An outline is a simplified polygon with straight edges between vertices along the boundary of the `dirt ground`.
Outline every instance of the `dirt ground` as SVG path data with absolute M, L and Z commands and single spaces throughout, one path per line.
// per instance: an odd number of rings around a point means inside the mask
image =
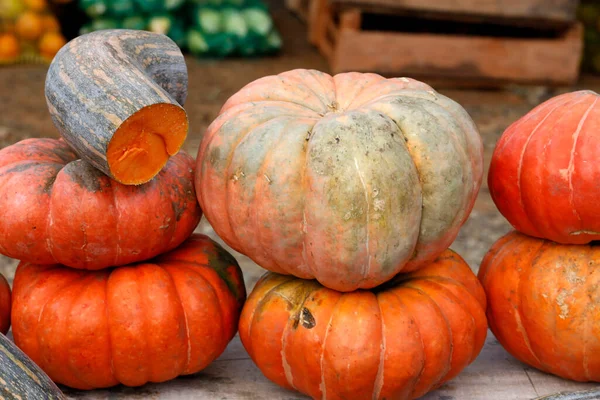
M 327 64 L 314 48 L 307 43 L 304 25 L 284 8 L 279 1 L 273 1 L 273 12 L 276 24 L 282 32 L 284 47 L 282 53 L 276 57 L 246 60 L 203 61 L 188 57 L 189 81 L 189 95 L 185 107 L 190 118 L 190 132 L 185 147 L 186 151 L 195 156 L 205 128 L 216 116 L 221 106 L 227 98 L 249 82 L 260 77 L 296 68 L 311 68 L 328 71 Z M 28 137 L 58 137 L 57 133 L 50 119 L 43 93 L 46 68 L 41 66 L 13 66 L 0 68 L 0 149 Z M 485 144 L 485 165 L 489 164 L 491 154 L 496 142 L 505 128 L 540 102 L 561 92 L 575 90 L 576 88 L 535 88 L 512 87 L 501 91 L 475 91 L 439 90 L 463 105 L 477 123 Z M 467 260 L 473 269 L 477 270 L 482 257 L 493 242 L 510 229 L 503 217 L 499 214 L 491 200 L 488 189 L 484 183 L 472 214 L 452 247 Z M 235 253 L 246 274 L 247 287 L 252 288 L 257 277 L 264 272 L 247 258 Z M 17 261 L 0 256 L 0 271 L 11 281 Z M 580 82 L 577 88 L 600 89 L 600 79 L 587 77 Z M 204 219 L 197 230 L 215 237 L 214 233 Z

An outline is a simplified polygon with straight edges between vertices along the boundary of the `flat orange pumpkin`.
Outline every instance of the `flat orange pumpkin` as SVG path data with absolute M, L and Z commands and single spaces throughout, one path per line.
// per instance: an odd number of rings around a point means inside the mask
M 145 260 L 176 247 L 192 234 L 202 215 L 193 188 L 194 162 L 192 157 L 182 152 L 171 158 L 163 170 L 151 182 L 138 186 L 128 186 L 118 183 L 78 157 L 64 141 L 52 139 L 27 139 L 0 150 L 0 253 L 23 261 L 42 264 L 60 263 L 75 268 L 95 270 Z
M 58 265 L 36 265 L 22 262 L 16 272 L 13 290 L 13 331 L 15 343 L 56 382 L 78 389 L 104 388 L 116 385 L 139 386 L 149 382 L 163 382 L 179 376 L 198 372 L 219 356 L 236 333 L 240 312 L 246 297 L 242 273 L 235 259 L 215 242 L 203 235 L 195 234 L 176 249 L 145 263 L 98 271 L 83 271 Z
M 454 252 L 447 250 L 434 262 L 415 272 L 399 275 L 391 281 L 375 289 L 343 293 L 324 287 L 314 280 L 305 280 L 269 272 L 256 284 L 243 310 L 240 321 L 240 338 L 248 353 L 266 377 L 283 387 L 297 390 L 315 399 L 327 400 L 358 399 L 389 399 L 400 400 L 417 398 L 456 376 L 477 357 L 483 346 L 487 331 L 485 312 L 486 301 L 484 292 L 476 277 L 464 260 Z
M 423 83 L 407 78 L 387 79 L 375 74 L 347 73 L 334 76 L 312 70 L 294 70 L 275 76 L 264 77 L 247 85 L 229 99 L 204 136 L 197 157 L 196 192 L 206 217 L 220 237 L 234 249 L 248 256 L 261 266 L 271 271 L 307 279 L 315 278 L 325 286 L 342 291 L 376 287 L 399 273 L 414 270 L 432 261 L 451 244 L 472 208 L 482 180 L 483 163 L 481 138 L 471 118 L 460 105 Z
M 497 339 L 508 352 L 521 361 L 538 369 L 568 379 L 579 381 L 600 381 L 600 247 L 593 245 L 563 245 L 549 241 L 535 238 L 513 231 L 497 241 L 486 255 L 481 265 L 479 276 L 488 298 L 487 315 L 490 327 Z

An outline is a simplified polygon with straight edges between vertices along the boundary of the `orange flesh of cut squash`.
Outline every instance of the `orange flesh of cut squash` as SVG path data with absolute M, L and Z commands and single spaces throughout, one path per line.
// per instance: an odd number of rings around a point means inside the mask
M 114 179 L 121 183 L 138 185 L 148 182 L 163 168 L 170 156 L 177 153 L 185 140 L 188 129 L 187 115 L 183 109 L 171 104 L 155 104 L 141 109 L 123 122 L 114 134 L 108 146 L 107 153 L 107 161 Z

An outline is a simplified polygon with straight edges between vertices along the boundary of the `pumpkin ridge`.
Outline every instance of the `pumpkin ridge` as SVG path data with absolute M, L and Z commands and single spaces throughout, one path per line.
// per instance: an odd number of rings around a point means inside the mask
M 385 365 L 386 348 L 387 338 L 385 334 L 385 324 L 383 310 L 380 301 L 380 297 L 378 293 L 376 294 L 374 293 L 376 302 L 379 309 L 379 312 L 381 319 L 380 327 L 381 331 L 381 344 L 380 357 L 378 369 L 374 383 L 373 391 L 372 400 L 377 400 L 379 397 L 385 383 L 384 379 L 385 375 L 384 371 Z M 404 307 L 403 303 L 401 301 L 400 304 Z
M 122 214 L 121 210 L 118 204 L 114 186 L 111 183 L 110 188 L 111 192 L 112 204 L 116 212 L 115 230 L 116 238 L 115 245 L 116 243 L 115 259 L 114 257 L 113 265 L 117 265 L 117 261 L 121 256 L 122 249 L 120 245 L 121 239 L 120 227 L 119 227 Z
M 407 392 L 413 394 L 417 386 L 420 382 L 422 375 L 425 369 L 426 361 L 426 357 L 425 348 L 420 329 L 415 317 L 415 316 L 408 313 L 407 307 L 403 299 L 397 291 L 389 291 L 390 294 L 397 298 L 399 303 L 402 307 L 409 317 L 419 336 L 419 341 L 421 344 L 422 362 L 421 367 L 419 371 L 415 376 L 412 381 L 412 388 Z M 373 400 L 377 400 L 374 396 Z M 416 291 L 421 292 L 420 289 Z
M 575 167 L 574 162 L 575 152 L 577 147 L 579 136 L 584 125 L 591 111 L 594 107 L 598 101 L 598 97 L 596 96 L 591 104 L 585 112 L 582 117 L 574 133 L 573 144 L 571 151 L 568 167 L 568 182 L 570 190 L 569 196 L 569 200 L 573 210 L 577 218 L 581 224 L 582 220 L 581 217 L 575 206 L 574 199 L 574 194 L 572 177 L 574 172 Z
M 225 204 L 229 205 L 230 195 L 230 191 L 228 187 L 229 180 L 232 175 L 230 170 L 233 159 L 237 148 L 242 141 L 256 129 L 274 120 L 293 117 L 292 115 L 287 115 L 283 114 L 269 119 L 257 125 L 251 127 L 237 139 L 232 148 L 224 168 L 225 174 L 227 180 L 225 183 Z M 236 247 L 240 247 L 240 250 L 244 250 L 243 247 L 242 241 L 240 241 L 234 228 L 234 224 L 231 218 L 229 207 L 225 207 L 229 229 L 233 236 L 233 241 L 237 243 Z
M 355 104 L 356 99 L 360 98 L 361 95 L 373 86 L 387 79 L 382 76 L 378 74 L 372 73 L 370 75 L 377 79 L 369 82 L 354 94 L 353 98 L 345 109 L 356 109 L 361 107 L 365 103 Z
M 187 314 L 183 305 L 182 298 L 179 292 L 179 290 L 170 270 L 170 264 L 165 264 L 162 268 L 166 271 L 173 286 L 177 298 L 178 304 L 181 304 L 181 309 L 185 326 L 186 338 L 186 354 L 187 358 L 183 368 L 182 372 L 187 372 L 190 370 L 191 356 L 191 342 L 188 318 Z M 215 290 L 210 282 L 203 277 L 195 271 L 195 269 L 187 267 L 183 262 L 180 262 L 179 268 L 186 269 L 190 271 L 194 274 L 200 277 L 204 282 L 208 284 L 213 292 L 214 296 L 218 298 Z M 221 303 L 219 300 L 219 305 L 222 312 L 224 311 Z M 221 321 L 222 329 L 224 326 L 223 321 Z M 222 320 L 222 313 L 220 313 L 221 318 Z
M 149 332 L 148 315 L 147 311 L 149 308 L 147 299 L 145 295 L 142 291 L 142 287 L 141 282 L 144 283 L 144 271 L 140 268 L 131 268 L 131 272 L 135 277 L 135 285 L 140 304 L 139 311 L 140 309 L 141 332 Z M 153 366 L 153 361 L 151 352 L 149 348 L 148 341 L 145 339 L 140 342 L 141 345 L 143 342 L 143 349 L 140 353 L 140 358 L 144 360 L 144 365 Z M 152 372 L 151 368 L 145 368 L 137 371 L 142 375 L 143 379 L 137 379 L 142 382 L 152 382 Z M 156 264 L 152 264 L 153 268 Z M 126 384 L 125 382 L 121 382 Z
M 432 382 L 432 383 L 428 391 L 440 386 L 448 380 L 448 377 L 452 371 L 452 362 L 454 355 L 454 333 L 452 329 L 451 325 L 445 312 L 429 294 L 424 290 L 418 287 L 409 284 L 405 286 L 405 287 L 416 291 L 423 296 L 425 296 L 434 306 L 438 312 L 443 318 L 446 323 L 447 330 L 449 339 L 449 347 L 450 349 L 447 362 L 446 361 L 447 368 L 444 374 L 441 375 L 437 382 Z
M 312 110 L 319 115 L 322 116 L 326 114 L 328 109 L 329 105 L 325 104 L 321 98 L 318 94 L 308 83 L 308 77 L 312 77 L 314 81 L 318 81 L 314 77 L 310 72 L 310 70 L 306 70 L 307 73 L 300 78 L 296 79 L 293 75 L 286 76 L 285 79 L 293 82 L 297 82 L 298 84 L 303 86 L 309 92 L 313 94 L 314 98 L 320 102 L 323 107 L 322 111 Z
M 108 343 L 108 347 L 110 352 L 110 373 L 115 381 L 119 381 L 116 376 L 115 372 L 114 363 L 114 357 L 113 352 L 114 350 L 112 342 L 112 338 L 110 330 L 110 311 L 108 305 L 109 304 L 108 297 L 108 289 L 112 274 L 110 272 L 105 280 L 104 297 L 104 317 L 106 320 L 107 331 L 106 335 L 106 339 Z
M 249 214 L 247 222 L 251 227 L 252 225 L 254 247 L 262 249 L 262 253 L 267 253 L 265 250 L 264 242 L 261 237 L 262 231 L 261 229 L 257 229 L 259 224 L 256 203 L 258 194 L 262 188 L 264 180 L 260 178 L 265 175 L 265 171 L 269 165 L 268 164 L 278 146 L 274 145 L 267 150 L 264 155 L 256 172 L 257 182 L 253 187 L 253 191 L 248 204 L 250 209 L 254 211 Z M 281 137 L 285 135 L 286 129 L 292 122 L 294 120 L 288 119 L 282 128 L 278 130 L 278 134 L 275 139 L 280 142 Z M 281 272 L 286 271 L 278 265 L 277 262 L 273 262 Z M 232 159 L 235 157 L 235 151 L 234 149 Z M 260 126 L 257 126 L 252 130 L 254 131 Z
M 567 102 L 561 103 L 550 110 L 546 115 L 536 126 L 526 140 L 521 150 L 516 176 L 517 180 L 516 183 L 518 195 L 518 203 L 523 212 L 523 214 L 528 222 L 530 227 L 533 231 L 532 233 L 538 236 L 540 235 L 539 230 L 533 223 L 530 217 L 530 213 L 531 207 L 525 204 L 521 184 L 523 177 L 523 165 L 528 146 L 534 135 L 542 126 L 549 117 L 557 110 L 569 104 L 577 104 L 578 101 L 567 100 Z
M 342 297 L 340 295 L 334 306 L 332 307 L 330 319 L 327 323 L 327 327 L 324 335 L 321 348 L 321 352 L 319 364 L 321 370 L 320 372 L 321 380 L 319 386 L 322 396 L 323 400 L 327 399 L 327 392 L 325 376 L 324 369 L 324 364 L 325 348 L 327 343 L 327 339 L 331 330 L 333 327 L 332 322 Z
M 528 350 L 538 364 L 542 369 L 546 370 L 546 365 L 540 359 L 533 348 L 526 328 L 523 322 L 522 308 L 523 304 L 523 297 L 524 287 L 523 282 L 524 280 L 522 274 L 518 274 L 518 280 L 517 287 L 514 294 L 517 296 L 517 306 L 515 310 L 515 317 L 518 330 L 521 334 Z M 531 259 L 531 264 L 532 266 L 536 265 L 541 255 L 541 249 L 547 245 L 545 241 L 540 248 L 536 251 L 534 256 Z M 517 243 L 517 247 L 521 247 L 521 243 Z
M 92 273 L 81 276 L 78 283 L 79 289 L 77 295 L 72 298 L 70 303 L 69 310 L 73 309 L 73 304 L 77 303 L 85 293 L 86 289 L 96 283 L 98 277 L 102 277 L 102 279 L 105 283 L 105 287 L 108 282 L 107 278 L 109 274 L 104 272 L 92 272 Z M 93 389 L 96 387 L 81 376 L 79 369 L 73 366 L 72 362 L 67 362 L 66 365 L 70 374 L 87 387 Z M 69 326 L 70 315 L 67 312 L 64 325 L 67 327 Z M 72 359 L 68 359 L 68 361 L 72 361 Z
M 412 97 L 410 102 L 402 102 L 418 108 L 432 119 L 438 120 L 438 126 L 447 133 L 451 133 L 448 137 L 452 138 L 453 148 L 459 156 L 459 161 L 465 163 L 469 162 L 469 154 L 465 151 L 464 147 L 468 145 L 466 136 L 462 142 L 458 136 L 445 126 L 439 116 L 435 115 L 428 109 L 420 104 L 420 100 L 428 102 L 442 109 L 452 116 L 451 112 L 437 103 L 429 99 L 419 97 L 416 101 Z M 470 196 L 462 196 L 462 202 L 461 206 L 456 208 L 454 216 L 449 226 L 454 226 L 459 220 L 463 220 L 468 217 L 469 213 L 467 212 L 468 201 Z M 469 188 L 468 181 L 475 181 L 474 176 L 475 169 L 471 163 L 469 163 L 473 172 L 469 173 L 468 168 L 462 167 L 461 170 L 464 182 L 462 186 L 465 190 L 470 192 L 474 191 L 474 187 Z M 407 149 L 415 166 L 422 189 L 421 193 L 422 199 L 426 199 L 423 191 L 424 183 L 422 176 L 424 173 L 414 160 L 415 158 L 410 146 L 406 145 Z M 405 133 L 397 122 L 392 117 L 385 115 L 397 126 L 406 143 L 410 142 Z M 413 261 L 419 254 L 419 245 L 422 241 L 418 240 L 415 249 L 411 258 Z M 423 231 L 422 226 L 424 219 L 424 212 L 421 217 L 421 223 L 419 231 L 419 238 Z M 426 209 L 424 200 L 422 202 L 422 210 Z M 465 179 L 464 175 L 470 175 L 472 179 Z M 465 214 L 461 216 L 461 211 Z

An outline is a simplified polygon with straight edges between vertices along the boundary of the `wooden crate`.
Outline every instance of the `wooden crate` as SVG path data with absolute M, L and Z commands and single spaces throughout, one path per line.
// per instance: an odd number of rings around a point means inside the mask
M 364 71 L 375 72 L 390 76 L 407 76 L 444 86 L 501 86 L 508 83 L 517 83 L 551 85 L 573 84 L 577 79 L 583 47 L 582 39 L 583 29 L 579 23 L 572 23 L 561 33 L 553 37 L 509 37 L 422 33 L 410 33 L 394 31 L 364 30 L 362 26 L 364 11 L 358 8 L 337 10 L 324 0 L 311 0 L 320 6 L 323 13 L 311 26 L 311 34 L 318 48 L 328 60 L 333 73 L 348 71 Z
M 490 21 L 529 26 L 544 26 L 562 28 L 576 21 L 576 16 L 579 0 L 328 0 L 333 8 L 339 10 L 345 10 L 357 7 L 363 11 L 370 12 L 415 15 L 426 15 L 432 18 L 448 18 L 460 20 L 474 20 L 484 22 Z

